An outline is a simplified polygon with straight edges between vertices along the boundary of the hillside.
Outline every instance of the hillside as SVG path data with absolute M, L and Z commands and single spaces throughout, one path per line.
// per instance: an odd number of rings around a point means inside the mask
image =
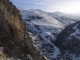
M 70 58 L 67 60 L 79 60 L 80 58 L 80 21 L 77 22 L 71 25 L 66 27 L 63 31 L 58 34 L 57 39 L 55 42 L 55 44 L 60 50 L 64 56 Z
M 0 60 L 45 60 L 45 59 L 40 53 L 33 45 L 32 39 L 30 38 L 28 33 L 27 30 L 26 24 L 22 18 L 19 13 L 19 10 L 8 0 L 0 0 Z
M 56 46 L 55 42 L 59 33 L 64 30 L 65 27 L 70 25 L 78 21 L 79 21 L 79 19 L 72 17 L 74 16 L 69 16 L 68 14 L 64 14 L 59 12 L 52 13 L 46 12 L 36 9 L 35 10 L 33 9 L 29 10 L 21 9 L 19 7 L 20 13 L 22 16 L 22 17 L 27 24 L 26 25 L 28 28 L 29 34 L 30 34 L 34 44 L 36 47 L 37 48 L 41 51 L 42 54 L 51 60 L 55 60 L 58 59 L 59 60 L 64 58 L 64 57 L 61 51 L 60 52 L 60 47 L 57 47 L 57 44 Z

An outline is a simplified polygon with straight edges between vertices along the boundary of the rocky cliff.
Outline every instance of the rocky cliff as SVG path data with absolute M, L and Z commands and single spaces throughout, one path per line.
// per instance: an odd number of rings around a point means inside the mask
M 37 51 L 37 50 L 33 45 L 33 43 L 30 37 L 29 38 L 29 34 L 27 32 L 26 25 L 24 21 L 22 19 L 19 13 L 19 12 L 14 5 L 10 2 L 8 1 L 10 0 L 0 0 L 0 59 L 4 58 L 2 59 L 6 60 L 10 59 L 13 60 L 11 59 L 16 60 L 16 59 L 29 60 L 31 59 L 36 60 L 45 60 L 45 58 L 41 55 L 39 51 Z

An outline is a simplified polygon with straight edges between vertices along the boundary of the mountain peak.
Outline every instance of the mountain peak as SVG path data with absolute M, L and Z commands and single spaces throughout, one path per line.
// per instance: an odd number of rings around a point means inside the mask
M 59 14 L 60 13 L 61 14 L 63 12 L 57 11 L 53 12 Z

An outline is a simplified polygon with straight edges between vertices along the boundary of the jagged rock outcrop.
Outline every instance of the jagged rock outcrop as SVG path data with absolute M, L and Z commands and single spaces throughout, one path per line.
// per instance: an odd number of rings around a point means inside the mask
M 33 46 L 33 42 L 31 40 L 31 38 L 30 38 L 28 33 L 27 32 L 26 25 L 24 21 L 22 19 L 19 13 L 19 12 L 14 5 L 10 2 L 8 1 L 10 0 L 0 0 L 0 47 L 3 47 L 3 49 L 0 49 L 1 52 L 0 53 L 0 59 L 3 58 L 5 59 L 3 60 L 7 60 L 11 57 L 14 57 L 10 59 L 13 60 L 11 59 L 16 60 L 17 59 L 28 60 L 32 59 L 35 60 L 45 60 L 45 58 L 41 55 L 39 51 L 37 51 L 37 49 Z M 27 38 L 24 37 L 27 36 Z M 2 51 L 4 53 L 1 53 Z M 3 57 L 4 54 L 5 57 Z

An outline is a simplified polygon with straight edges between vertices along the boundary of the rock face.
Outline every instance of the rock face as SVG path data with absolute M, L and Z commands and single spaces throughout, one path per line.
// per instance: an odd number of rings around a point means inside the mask
M 3 47 L 3 49 L 0 49 L 3 53 L 6 58 L 7 59 L 3 59 L 6 60 L 10 59 L 13 60 L 11 59 L 15 60 L 19 59 L 26 60 L 31 60 L 29 59 L 38 60 L 45 60 L 45 58 L 41 55 L 39 51 L 37 51 L 37 49 L 33 46 L 33 42 L 31 40 L 31 38 L 30 38 L 28 33 L 27 32 L 26 25 L 24 21 L 22 19 L 19 13 L 19 12 L 14 5 L 10 2 L 8 1 L 10 0 L 0 0 L 0 47 Z M 2 54 L 1 51 L 0 53 L 1 53 L 0 56 L 1 58 Z M 27 36 L 27 38 L 24 37 Z M 14 58 L 9 58 L 12 57 Z M 4 58 L 3 56 L 2 58 Z

